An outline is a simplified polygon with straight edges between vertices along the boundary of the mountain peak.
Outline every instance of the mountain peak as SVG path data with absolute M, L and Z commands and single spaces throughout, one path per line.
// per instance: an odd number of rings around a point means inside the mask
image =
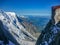
M 8 15 L 10 15 L 15 17 L 16 15 L 16 13 L 14 12 L 4 12 Z
M 24 43 L 25 45 L 24 40 L 31 40 L 32 42 L 32 40 L 36 41 L 36 39 L 37 38 L 33 37 L 33 35 L 28 32 L 19 21 L 18 22 L 17 15 L 16 16 L 15 12 L 6 12 L 2 10 L 0 10 L 0 20 L 2 21 L 4 29 L 3 30 L 4 34 L 6 34 L 6 37 L 10 40 L 17 45 L 16 43 L 23 45 Z M 7 31 L 8 31 L 8 32 L 7 33 Z M 26 39 L 26 37 L 27 37 L 27 38 Z M 12 39 L 13 39 L 13 40 L 12 41 Z M 19 40 L 18 41 L 18 39 L 19 39 Z M 23 43 L 21 43 L 21 42 L 22 42 Z M 26 43 L 27 45 L 27 42 Z

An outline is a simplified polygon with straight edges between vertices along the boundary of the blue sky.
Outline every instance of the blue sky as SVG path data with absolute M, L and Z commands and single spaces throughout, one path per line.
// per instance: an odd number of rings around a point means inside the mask
M 51 7 L 53 6 L 60 5 L 60 0 L 0 0 L 0 9 L 3 9 L 5 11 L 9 11 L 16 12 L 17 15 L 33 15 L 46 16 L 50 16 L 51 14 Z

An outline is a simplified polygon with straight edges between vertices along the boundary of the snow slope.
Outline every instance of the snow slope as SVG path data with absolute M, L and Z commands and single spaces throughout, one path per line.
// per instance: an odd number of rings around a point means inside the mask
M 26 45 L 23 43 L 23 39 L 24 40 L 28 38 L 32 40 L 36 40 L 36 38 L 34 37 L 27 31 L 26 30 L 21 24 L 18 20 L 16 16 L 18 16 L 13 12 L 5 12 L 1 10 L 0 11 L 0 19 L 3 23 L 4 30 L 3 30 L 5 35 L 6 35 L 7 38 L 15 44 L 17 45 L 18 42 L 18 45 Z M 26 43 L 27 45 L 27 42 Z

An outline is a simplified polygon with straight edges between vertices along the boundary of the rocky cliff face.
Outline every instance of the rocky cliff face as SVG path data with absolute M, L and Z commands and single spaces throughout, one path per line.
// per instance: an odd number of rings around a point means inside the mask
M 23 17 L 25 18 L 21 17 L 17 17 L 19 21 L 29 33 L 31 33 L 34 37 L 38 38 L 38 37 L 40 34 L 40 32 L 38 32 L 37 27 L 35 25 L 34 26 L 32 22 L 28 22 L 27 18 L 28 19 L 29 18 Z

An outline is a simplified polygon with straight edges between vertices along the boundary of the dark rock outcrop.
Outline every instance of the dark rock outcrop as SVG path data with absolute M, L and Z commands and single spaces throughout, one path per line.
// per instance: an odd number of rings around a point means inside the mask
M 4 28 L 3 23 L 0 19 L 0 40 L 4 42 L 4 44 L 9 44 L 9 40 L 10 41 L 16 45 L 21 45 L 15 40 L 17 39 L 13 39 L 15 38 L 10 34 L 10 32 Z
M 6 37 L 3 31 L 3 25 L 1 19 L 0 21 L 0 40 L 5 42 L 4 43 L 4 44 L 8 44 L 9 42 L 8 38 Z

